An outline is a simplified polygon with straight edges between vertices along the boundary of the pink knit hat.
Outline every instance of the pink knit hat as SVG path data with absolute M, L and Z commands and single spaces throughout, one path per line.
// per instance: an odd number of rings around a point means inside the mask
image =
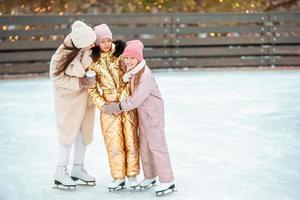
M 101 24 L 96 26 L 95 25 L 94 30 L 95 31 L 97 38 L 97 40 L 96 41 L 98 45 L 102 39 L 107 38 L 111 39 L 112 41 L 112 33 L 107 24 Z
M 140 61 L 143 60 L 143 50 L 144 46 L 142 42 L 139 40 L 131 40 L 126 43 L 126 46 L 123 53 L 123 56 L 128 57 L 133 57 Z

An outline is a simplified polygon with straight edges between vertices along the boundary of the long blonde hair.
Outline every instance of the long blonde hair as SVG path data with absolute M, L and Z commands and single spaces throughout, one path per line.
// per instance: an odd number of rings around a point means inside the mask
M 135 91 L 137 89 L 140 82 L 142 76 L 145 70 L 145 66 L 144 65 L 143 69 L 141 69 L 135 76 L 133 84 L 134 82 L 134 86 L 133 91 Z

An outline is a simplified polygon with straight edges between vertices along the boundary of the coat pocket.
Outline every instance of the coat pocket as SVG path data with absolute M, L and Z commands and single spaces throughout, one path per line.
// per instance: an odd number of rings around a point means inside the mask
M 145 111 L 145 115 L 147 119 L 153 121 L 154 120 L 158 120 L 158 113 L 157 113 L 153 111 L 149 112 L 150 111 Z
M 149 129 L 154 130 L 152 129 L 159 130 L 160 126 L 160 122 L 161 123 L 159 118 L 159 114 L 155 112 L 153 112 L 145 111 L 144 117 L 146 121 L 145 123 L 148 127 Z

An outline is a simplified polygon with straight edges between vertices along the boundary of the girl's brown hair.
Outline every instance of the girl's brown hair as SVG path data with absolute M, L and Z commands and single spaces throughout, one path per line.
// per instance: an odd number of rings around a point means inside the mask
M 120 40 L 116 40 L 111 42 L 114 44 L 115 44 L 115 50 L 113 54 L 114 57 L 118 58 L 123 52 L 126 46 L 126 43 L 124 41 Z M 101 55 L 101 50 L 99 45 L 97 45 L 92 48 L 92 52 L 91 56 L 93 60 L 93 62 L 97 62 L 98 58 L 99 59 Z
M 55 72 L 54 75 L 58 75 L 66 70 L 69 65 L 75 58 L 78 54 L 81 49 L 75 47 L 72 41 L 72 46 L 68 46 L 64 43 L 63 42 L 64 48 L 61 50 L 64 51 L 70 51 L 70 52 L 63 56 L 61 60 L 59 62 L 58 71 Z
M 135 76 L 134 81 L 134 91 L 137 89 L 140 82 L 142 76 L 145 70 L 145 67 L 139 71 Z

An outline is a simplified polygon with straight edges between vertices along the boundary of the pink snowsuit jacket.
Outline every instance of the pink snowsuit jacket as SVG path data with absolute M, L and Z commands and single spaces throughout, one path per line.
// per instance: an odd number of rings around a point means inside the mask
M 138 88 L 134 92 L 134 82 L 135 74 L 131 79 L 131 96 L 125 100 L 121 101 L 122 110 L 127 111 L 137 108 L 139 117 L 139 126 L 144 127 L 153 127 L 150 121 L 154 120 L 158 122 L 155 124 L 158 131 L 164 130 L 164 103 L 154 77 L 148 66 L 145 66 L 145 70 L 141 78 Z

